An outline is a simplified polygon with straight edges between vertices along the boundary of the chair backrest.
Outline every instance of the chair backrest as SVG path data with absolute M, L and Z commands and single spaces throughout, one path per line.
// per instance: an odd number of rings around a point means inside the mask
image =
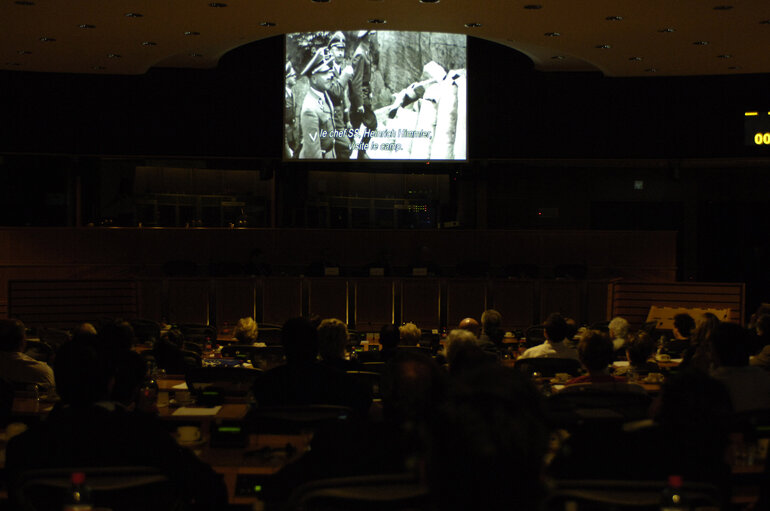
M 261 433 L 270 432 L 284 433 L 314 431 L 320 428 L 345 424 L 349 422 L 354 416 L 354 412 L 350 407 L 334 405 L 285 405 L 281 406 L 258 407 L 252 410 L 247 418 L 249 430 Z
M 297 487 L 290 497 L 287 508 L 294 511 L 349 510 L 357 510 L 362 509 L 384 511 L 429 509 L 429 496 L 427 488 L 419 483 L 416 476 L 409 474 L 383 474 L 385 475 L 361 476 L 318 480 L 309 482 Z
M 82 472 L 86 474 L 86 483 L 91 489 L 91 494 L 94 507 L 102 507 L 117 511 L 132 511 L 138 509 L 153 511 L 171 511 L 184 509 L 184 501 L 166 477 L 153 467 L 68 467 L 64 468 L 37 470 L 25 472 L 20 476 L 18 486 L 13 493 L 16 497 L 16 506 L 21 511 L 48 511 L 54 509 L 61 509 L 68 496 L 70 489 L 71 473 Z
M 186 374 L 186 380 L 188 387 L 192 393 L 198 397 L 205 391 L 214 389 L 220 392 L 226 396 L 245 396 L 252 388 L 256 380 L 263 372 L 253 368 L 219 367 L 200 367 L 189 370 Z
M 13 405 L 15 390 L 14 384 L 0 378 L 0 427 L 4 427 L 10 420 Z
M 370 388 L 372 395 L 372 397 L 376 399 L 381 397 L 380 389 L 382 377 L 380 372 L 370 371 L 346 371 L 347 373 L 354 377 L 360 382 Z
M 611 418 L 626 421 L 642 420 L 648 418 L 649 410 L 652 400 L 642 386 L 626 383 L 598 383 L 596 384 L 572 385 L 551 396 L 548 401 L 549 407 L 553 410 L 575 413 L 583 419 L 592 418 Z M 601 411 L 607 411 L 608 415 L 601 415 Z
M 556 480 L 550 493 L 546 498 L 542 510 L 551 511 L 570 509 L 588 509 L 598 511 L 620 511 L 625 510 L 648 511 L 659 511 L 660 507 L 661 494 L 668 484 L 662 481 L 595 480 Z M 682 492 L 687 498 L 692 509 L 700 508 L 721 509 L 722 497 L 719 490 L 713 485 L 702 483 L 689 483 L 685 482 L 682 487 Z
M 386 362 L 380 361 L 375 362 L 363 362 L 362 366 L 365 371 L 380 373 L 382 373 L 386 366 Z
M 430 357 L 432 355 L 432 351 L 430 348 L 421 346 L 398 346 L 397 349 L 399 351 L 414 353 L 422 354 Z
M 581 373 L 581 364 L 576 359 L 546 358 L 526 358 L 518 359 L 513 367 L 528 377 L 532 377 L 534 373 L 538 373 L 544 377 L 552 377 L 558 373 L 566 373 L 575 376 Z

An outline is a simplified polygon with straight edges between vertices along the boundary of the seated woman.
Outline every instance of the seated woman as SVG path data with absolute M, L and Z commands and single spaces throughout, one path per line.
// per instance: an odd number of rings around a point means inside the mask
M 609 370 L 613 355 L 613 345 L 607 335 L 595 330 L 588 330 L 583 335 L 578 346 L 578 354 L 580 362 L 588 372 L 588 374 L 567 381 L 566 385 L 586 383 L 605 383 L 626 382 L 625 378 L 618 377 L 610 375 Z
M 240 319 L 233 330 L 233 337 L 238 340 L 238 344 L 249 345 L 257 345 L 258 331 L 258 326 L 255 320 L 250 317 L 246 317 Z
M 348 343 L 348 331 L 345 323 L 338 319 L 334 318 L 324 319 L 317 328 L 319 348 L 319 353 L 324 364 L 334 367 L 343 371 L 356 371 L 362 369 L 361 365 L 345 358 L 345 353 Z
M 162 335 L 161 339 L 155 344 L 153 351 L 158 368 L 165 370 L 169 374 L 185 374 L 190 368 L 200 367 L 201 363 L 200 356 L 192 352 L 183 349 L 184 343 L 184 337 L 181 331 L 172 329 Z

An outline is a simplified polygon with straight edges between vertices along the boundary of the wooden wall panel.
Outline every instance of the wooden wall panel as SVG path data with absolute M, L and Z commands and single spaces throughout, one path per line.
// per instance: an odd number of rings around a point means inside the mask
M 138 316 L 143 319 L 147 319 L 159 322 L 167 317 L 167 302 L 162 280 L 155 280 L 147 279 L 137 281 L 138 307 Z
M 94 322 L 103 318 L 115 318 L 132 319 L 137 316 L 137 300 L 136 285 L 134 281 L 86 281 L 35 280 L 31 281 L 9 281 L 9 315 L 19 319 L 29 326 L 38 326 L 62 328 L 71 328 L 82 322 Z
M 489 306 L 501 313 L 503 320 L 503 328 L 509 331 L 517 329 L 525 329 L 536 322 L 535 298 L 538 281 L 498 280 L 492 282 L 490 290 L 490 301 Z
M 207 279 L 169 279 L 168 284 L 168 320 L 173 323 L 180 324 L 184 323 L 191 324 L 209 324 L 210 320 L 209 310 L 210 302 L 211 281 Z
M 417 279 L 402 279 L 401 284 L 401 322 L 413 322 L 422 329 L 437 329 L 440 325 L 440 280 L 431 278 Z
M 248 317 L 257 318 L 256 309 L 256 284 L 255 279 L 249 278 L 242 279 L 218 279 L 214 281 L 214 291 L 215 315 L 216 323 L 220 328 L 231 327 L 237 323 L 240 318 Z
M 354 307 L 355 315 L 353 319 L 356 329 L 363 332 L 378 332 L 385 324 L 391 324 L 395 321 L 394 298 L 394 280 L 387 278 L 371 278 L 367 279 L 357 279 L 351 283 L 354 290 Z
M 330 277 L 328 278 L 315 278 L 307 279 L 308 289 L 308 306 L 310 315 L 317 315 L 323 319 L 330 318 L 335 318 L 349 324 L 348 303 L 348 282 L 345 278 Z
M 624 316 L 633 326 L 639 326 L 644 323 L 651 306 L 670 307 L 703 308 L 727 308 L 731 309 L 730 321 L 743 323 L 745 318 L 745 283 L 704 283 L 682 282 L 678 283 L 616 282 L 611 285 L 610 290 L 612 309 L 612 316 Z
M 480 321 L 482 312 L 487 309 L 487 291 L 488 283 L 486 279 L 447 279 L 446 307 L 447 329 L 455 328 L 463 318 L 470 317 Z
M 262 322 L 281 325 L 288 319 L 302 315 L 302 279 L 293 277 L 272 277 L 263 279 L 262 306 Z
M 544 321 L 550 313 L 557 312 L 566 317 L 574 319 L 578 322 L 582 322 L 585 291 L 584 293 L 585 281 L 542 281 L 540 295 L 540 321 Z

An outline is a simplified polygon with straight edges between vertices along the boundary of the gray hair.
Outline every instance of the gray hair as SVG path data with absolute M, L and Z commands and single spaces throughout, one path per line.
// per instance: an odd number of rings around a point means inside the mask
M 610 322 L 608 327 L 611 335 L 612 335 L 616 338 L 627 338 L 629 331 L 630 326 L 628 321 L 621 317 L 614 317 Z

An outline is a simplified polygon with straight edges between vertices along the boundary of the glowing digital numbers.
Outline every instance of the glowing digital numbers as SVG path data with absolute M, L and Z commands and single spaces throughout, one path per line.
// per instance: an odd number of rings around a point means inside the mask
M 770 132 L 765 132 L 767 133 L 756 133 L 754 137 L 754 141 L 755 145 L 770 145 Z

